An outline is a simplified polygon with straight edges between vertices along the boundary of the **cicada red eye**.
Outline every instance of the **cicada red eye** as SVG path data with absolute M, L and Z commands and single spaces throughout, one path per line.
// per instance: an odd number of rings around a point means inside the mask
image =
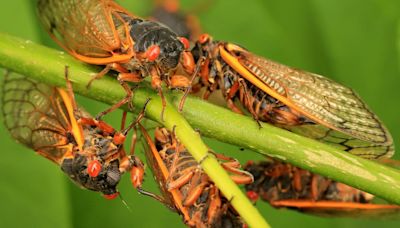
M 190 44 L 188 39 L 184 37 L 181 37 L 179 38 L 180 40 L 183 44 L 185 49 L 189 49 L 190 48 Z
M 247 191 L 246 194 L 249 199 L 253 202 L 256 202 L 259 198 L 258 192 L 257 194 L 255 191 Z
M 100 162 L 98 160 L 94 160 L 90 162 L 89 163 L 87 169 L 87 173 L 88 171 L 89 176 L 93 177 L 97 177 L 101 171 L 102 170 L 102 166 Z
M 147 59 L 150 61 L 154 61 L 159 57 L 160 53 L 160 47 L 157 45 L 154 45 L 150 46 L 146 52 Z
M 204 44 L 210 40 L 210 35 L 208 34 L 203 34 L 199 36 L 198 41 L 200 44 Z

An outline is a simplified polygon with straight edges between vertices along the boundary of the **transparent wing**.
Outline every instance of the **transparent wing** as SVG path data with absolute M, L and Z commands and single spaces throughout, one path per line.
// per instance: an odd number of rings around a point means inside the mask
M 59 44 L 73 55 L 79 55 L 97 58 L 104 58 L 113 56 L 114 52 L 121 51 L 121 47 L 131 44 L 122 26 L 125 22 L 119 13 L 126 15 L 131 15 L 111 0 L 40 0 L 38 3 L 39 16 L 46 29 Z
M 314 121 L 317 125 L 298 126 L 294 127 L 287 127 L 291 130 L 310 137 L 315 134 L 319 135 L 313 138 L 329 141 L 326 137 L 342 137 L 345 145 L 350 147 L 349 152 L 371 158 L 390 157 L 394 152 L 393 141 L 391 136 L 383 124 L 378 118 L 367 106 L 354 91 L 338 83 L 319 75 L 298 70 L 285 66 L 252 54 L 248 52 L 244 51 L 240 53 L 239 62 L 249 71 L 258 78 L 263 85 L 268 87 L 275 94 L 272 95 L 270 91 L 264 91 L 275 97 L 292 109 L 300 113 Z M 318 133 L 313 133 L 313 129 L 317 129 Z
M 59 163 L 64 154 L 68 151 L 67 145 L 73 138 L 67 133 L 71 128 L 68 119 L 68 112 L 62 99 L 59 95 L 57 89 L 34 81 L 25 76 L 14 73 L 7 72 L 4 81 L 2 88 L 2 112 L 4 119 L 4 123 L 13 138 L 19 142 L 36 151 L 54 162 Z
M 321 141 L 328 144 L 341 150 L 347 151 L 355 155 L 363 157 L 367 159 L 374 159 L 387 158 L 391 157 L 394 153 L 394 144 L 386 144 L 374 143 L 359 139 L 352 136 L 326 127 L 322 125 L 316 124 L 302 124 L 304 125 L 292 126 L 282 126 L 288 130 L 301 135 Z

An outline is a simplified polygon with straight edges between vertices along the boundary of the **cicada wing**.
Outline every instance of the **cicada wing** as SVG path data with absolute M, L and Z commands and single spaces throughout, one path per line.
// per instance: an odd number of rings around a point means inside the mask
M 110 0 L 67 0 L 63 1 L 57 0 L 40 0 L 38 3 L 39 16 L 46 29 L 56 42 L 76 57 L 82 56 L 96 58 L 103 58 L 112 57 L 115 52 L 120 52 L 122 47 L 126 47 L 131 45 L 131 41 L 128 35 L 127 26 L 122 16 L 130 14 Z
M 394 150 L 392 137 L 384 125 L 353 90 L 331 80 L 319 75 L 294 69 L 253 54 L 244 50 L 239 53 L 239 62 L 243 66 L 256 78 L 258 85 L 263 91 L 279 100 L 292 109 L 300 113 L 314 122 L 327 128 L 340 132 L 348 138 L 352 142 L 345 142 L 352 148 L 354 144 L 354 150 L 349 149 L 350 153 L 361 154 L 366 154 L 367 157 L 388 157 L 392 156 Z M 309 136 L 310 132 L 302 135 Z M 372 149 L 376 146 L 376 150 Z
M 34 81 L 28 77 L 13 73 L 8 72 L 5 77 L 2 90 L 2 112 L 4 119 L 4 123 L 13 138 L 28 147 L 38 152 L 42 155 L 55 162 L 60 163 L 63 156 L 70 148 L 66 147 L 72 139 L 68 132 L 70 128 L 68 113 L 65 104 L 59 94 L 57 89 Z
M 320 216 L 333 217 L 374 218 L 378 218 L 385 219 L 389 218 L 393 219 L 396 218 L 400 218 L 400 206 L 396 205 L 383 204 L 365 203 L 342 202 L 324 201 L 297 200 L 296 200 L 283 200 L 279 201 L 276 201 L 271 204 L 275 207 L 282 207 L 295 209 L 301 212 L 312 214 Z
M 385 145 L 387 144 L 382 144 L 374 143 L 362 140 L 348 134 L 333 130 L 322 125 L 316 124 L 304 124 L 296 126 L 281 126 L 284 128 L 295 133 L 314 139 L 321 141 L 341 150 L 347 151 L 355 155 L 360 156 L 367 159 L 376 159 L 387 158 L 391 157 L 394 153 L 394 148 L 393 144 Z
M 146 129 L 139 123 L 139 127 L 141 132 L 141 139 L 145 154 L 147 163 L 151 169 L 153 174 L 156 181 L 159 185 L 160 190 L 164 197 L 165 202 L 170 208 L 174 208 L 175 204 L 174 200 L 179 198 L 176 192 L 177 191 L 169 192 L 167 188 L 167 180 L 169 176 L 169 172 L 162 159 L 158 151 L 154 142 L 151 138 Z

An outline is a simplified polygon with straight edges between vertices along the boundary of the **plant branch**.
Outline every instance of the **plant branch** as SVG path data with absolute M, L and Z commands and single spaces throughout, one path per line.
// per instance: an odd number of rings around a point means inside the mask
M 261 130 L 251 118 L 239 115 L 196 98 L 188 97 L 183 112 L 184 116 L 192 126 L 199 129 L 203 135 L 242 147 L 251 149 L 263 154 L 273 157 L 363 190 L 400 205 L 400 173 L 396 170 L 373 161 L 363 159 L 321 143 L 263 123 Z M 74 84 L 74 89 L 78 93 L 103 102 L 111 104 L 121 100 L 125 95 L 116 80 L 110 77 L 95 81 L 89 91 L 85 88 L 88 78 L 99 72 L 99 68 L 80 63 L 68 55 L 24 41 L 0 34 L 0 65 L 17 72 L 30 75 L 41 81 L 58 86 L 64 86 L 63 73 L 63 65 L 69 65 L 71 70 L 71 79 Z M 137 88 L 135 92 L 134 104 L 140 108 L 147 97 L 153 96 L 154 100 L 159 99 L 154 93 L 145 88 Z M 175 105 L 179 102 L 181 93 L 165 92 L 166 97 Z M 149 106 L 148 117 L 159 122 L 159 113 Z M 192 145 L 182 142 L 192 150 L 200 145 Z M 204 169 L 212 178 L 216 178 L 209 169 Z M 182 132 L 177 137 L 189 137 Z M 191 134 L 195 138 L 199 138 L 195 134 Z M 198 154 L 196 159 L 202 158 Z
M 23 40 L 6 35 L 0 34 L 0 65 L 15 72 L 27 75 L 39 81 L 61 87 L 65 87 L 64 69 L 65 65 L 69 65 L 69 79 L 73 82 L 74 91 L 80 94 L 111 104 L 118 102 L 126 95 L 123 89 L 114 78 L 107 76 L 100 80 L 94 81 L 89 89 L 86 88 L 87 83 L 95 74 L 99 72 L 98 68 L 81 63 L 65 53 L 57 51 Z M 149 97 L 151 100 L 146 107 L 146 117 L 164 125 L 167 129 L 172 130 L 175 126 L 175 132 L 180 141 L 200 164 L 204 170 L 226 197 L 231 200 L 230 202 L 249 226 L 254 227 L 269 227 L 266 222 L 260 214 L 221 166 L 214 156 L 208 154 L 208 147 L 203 143 L 199 134 L 195 132 L 186 120 L 172 105 L 167 102 L 164 114 L 164 121 L 161 120 L 162 103 L 160 97 L 152 90 L 148 88 L 140 88 L 135 90 L 133 102 L 135 106 L 139 109 L 143 107 Z

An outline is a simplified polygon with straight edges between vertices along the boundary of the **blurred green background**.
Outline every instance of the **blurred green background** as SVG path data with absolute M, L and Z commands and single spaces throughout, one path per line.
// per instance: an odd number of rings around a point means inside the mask
M 213 0 L 199 15 L 203 28 L 217 39 L 223 39 L 238 43 L 256 53 L 291 66 L 328 76 L 356 90 L 383 121 L 391 131 L 397 145 L 399 145 L 400 127 L 399 108 L 400 90 L 400 0 L 312 0 L 294 1 L 255 0 L 251 1 L 233 0 Z M 0 124 L 0 159 L 0 227 L 169 227 L 182 227 L 179 216 L 171 212 L 162 205 L 148 198 L 139 195 L 132 189 L 127 174 L 119 187 L 123 197 L 131 207 L 131 212 L 118 200 L 110 201 L 104 200 L 99 194 L 79 189 L 67 179 L 57 167 L 12 140 Z M 0 2 L 0 32 L 7 33 L 51 46 L 56 47 L 39 25 L 35 13 L 35 0 L 14 0 Z M 258 203 L 258 207 L 273 227 L 378 227 L 399 227 L 400 221 L 333 218 L 322 218 L 285 210 L 276 210 L 263 203 Z M 260 157 L 248 151 L 241 152 L 237 147 L 221 144 L 208 140 L 213 149 L 236 157 L 256 159 Z M 120 0 L 119 2 L 132 12 L 143 16 L 151 10 L 151 1 L 139 0 Z M 93 114 L 104 109 L 105 105 L 80 97 L 78 102 Z M 121 113 L 117 112 L 107 118 L 111 124 L 118 127 Z M 201 0 L 193 1 L 182 1 L 183 9 L 191 9 Z M 145 186 L 150 190 L 156 191 L 151 175 L 148 174 Z

